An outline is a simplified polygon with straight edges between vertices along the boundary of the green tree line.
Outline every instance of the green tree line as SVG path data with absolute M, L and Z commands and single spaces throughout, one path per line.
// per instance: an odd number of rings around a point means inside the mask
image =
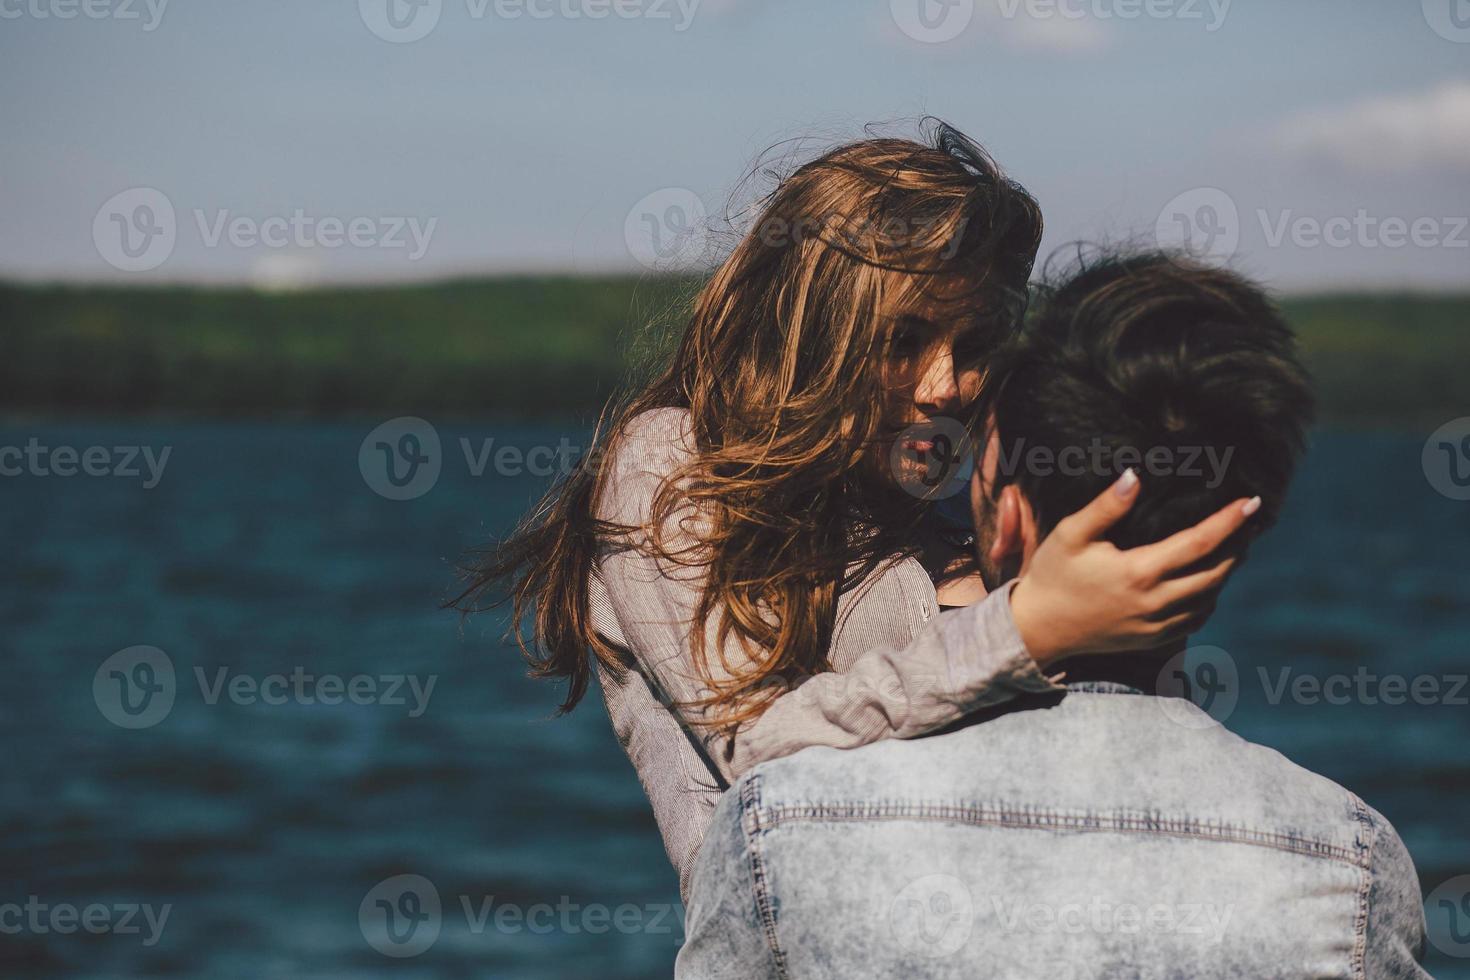
M 386 413 L 526 417 L 590 416 L 629 374 L 647 371 L 677 334 L 696 280 L 652 277 L 514 277 L 412 285 L 270 293 L 241 288 L 0 285 L 4 356 L 0 358 L 0 410 L 12 415 L 166 414 L 231 417 L 380 415 Z M 1319 384 L 1325 423 L 1349 425 L 1416 425 L 1467 413 L 1465 376 L 1470 367 L 1470 296 L 1378 295 L 1301 296 L 1283 302 Z

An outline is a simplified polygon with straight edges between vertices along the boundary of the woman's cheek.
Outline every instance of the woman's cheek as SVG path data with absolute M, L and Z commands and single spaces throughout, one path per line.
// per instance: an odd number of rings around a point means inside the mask
M 883 378 L 885 398 L 890 411 L 904 412 L 913 399 L 913 394 L 916 384 L 915 372 L 912 365 L 890 362 L 884 372 Z
M 968 370 L 958 374 L 957 385 L 962 402 L 968 403 L 973 402 L 979 395 L 983 384 L 983 373 L 978 370 Z

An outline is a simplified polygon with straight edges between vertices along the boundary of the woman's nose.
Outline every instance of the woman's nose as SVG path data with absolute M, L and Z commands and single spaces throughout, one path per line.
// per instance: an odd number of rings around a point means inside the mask
M 923 372 L 915 391 L 915 400 L 918 406 L 929 414 L 942 414 L 956 409 L 959 399 L 959 392 L 952 353 L 949 349 L 941 349 L 930 359 Z

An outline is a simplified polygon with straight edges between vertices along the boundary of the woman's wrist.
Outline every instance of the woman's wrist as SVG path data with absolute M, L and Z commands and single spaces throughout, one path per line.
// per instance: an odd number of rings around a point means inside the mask
M 1022 576 L 1011 588 L 1009 598 L 1011 613 L 1017 631 L 1027 651 L 1040 668 L 1044 669 L 1061 658 L 1065 654 L 1055 630 L 1047 622 L 1047 617 L 1038 614 L 1031 591 L 1027 586 L 1027 580 Z

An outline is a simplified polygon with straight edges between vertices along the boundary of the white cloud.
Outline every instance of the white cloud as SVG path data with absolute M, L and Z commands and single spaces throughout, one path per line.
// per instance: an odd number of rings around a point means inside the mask
M 1328 160 L 1352 170 L 1379 175 L 1401 175 L 1431 171 L 1470 172 L 1470 81 L 1457 79 L 1420 94 L 1376 97 L 1341 107 L 1313 111 L 1285 120 L 1275 130 L 1276 143 L 1285 151 L 1311 160 Z

